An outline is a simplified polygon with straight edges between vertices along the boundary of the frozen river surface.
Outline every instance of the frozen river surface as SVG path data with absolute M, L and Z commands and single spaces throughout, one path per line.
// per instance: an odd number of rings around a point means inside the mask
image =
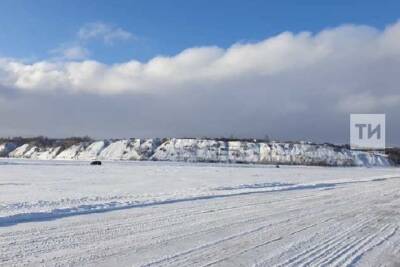
M 400 266 L 400 168 L 375 168 L 275 167 L 255 165 L 192 164 L 154 162 L 106 162 L 101 166 L 89 166 L 88 162 L 70 161 L 35 161 L 2 159 L 0 163 L 0 266 L 20 265 L 117 266 L 341 266 Z

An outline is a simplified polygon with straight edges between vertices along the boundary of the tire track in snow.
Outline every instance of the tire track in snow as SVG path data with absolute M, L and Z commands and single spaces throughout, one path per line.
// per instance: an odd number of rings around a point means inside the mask
M 251 230 L 242 232 L 211 242 L 204 244 L 200 246 L 189 249 L 173 255 L 167 256 L 158 260 L 142 265 L 142 267 L 148 267 L 153 266 L 158 264 L 162 264 L 167 261 L 176 259 L 177 258 L 181 256 L 183 256 L 202 249 L 217 245 L 217 244 L 243 236 L 253 233 L 258 232 L 261 230 L 266 228 L 267 226 L 264 225 Z
M 335 252 L 338 245 L 342 245 L 352 239 L 352 235 L 350 235 L 350 232 L 354 232 L 355 235 L 359 232 L 360 228 L 355 228 L 353 223 L 351 230 L 344 233 L 349 233 L 348 240 L 345 239 L 341 241 L 336 238 L 336 236 L 325 240 L 323 239 L 310 249 L 302 252 L 285 261 L 280 266 L 288 266 L 286 265 L 294 266 L 298 266 L 295 264 L 290 264 L 293 262 L 297 263 L 301 263 L 310 256 L 311 251 L 316 251 L 316 249 L 321 249 L 321 247 L 327 247 L 326 242 L 330 242 L 331 245 L 330 248 L 327 248 L 325 253 L 330 251 L 331 254 Z M 361 194 L 356 194 L 361 196 L 354 198 L 361 202 L 357 204 L 352 201 L 352 205 L 354 210 L 354 205 L 359 206 L 358 209 L 362 212 L 358 214 L 366 219 L 372 215 L 367 211 L 363 210 L 362 205 L 369 206 L 368 204 L 364 203 L 363 198 Z M 385 188 L 385 196 L 387 200 L 392 195 L 396 195 L 398 190 L 395 187 Z M 373 215 L 370 220 L 370 223 L 365 226 L 368 226 L 372 222 L 378 220 L 380 217 L 380 215 Z M 331 241 L 337 242 L 336 246 L 332 246 Z M 378 187 L 372 190 L 380 192 L 378 191 L 382 189 Z M 268 261 L 264 261 L 257 265 L 264 265 Z M 313 265 L 318 265 L 318 262 L 313 262 L 312 266 Z M 299 262 L 295 261 L 301 257 L 302 258 Z M 374 193 L 371 191 L 369 191 L 369 194 Z M 390 201 L 397 200 L 392 198 Z M 359 190 L 358 192 L 363 192 L 363 190 Z M 372 199 L 373 203 L 378 203 L 373 200 Z M 345 202 L 349 202 L 346 199 Z M 341 231 L 341 228 L 337 229 Z M 287 252 L 283 252 L 282 256 L 283 254 Z M 353 195 L 350 197 L 354 197 Z
M 386 241 L 390 236 L 394 235 L 397 230 L 397 227 L 390 228 L 391 225 L 386 225 L 377 232 L 373 234 L 368 235 L 358 240 L 358 242 L 352 244 L 345 247 L 330 259 L 330 260 L 323 264 L 323 266 L 341 266 L 345 265 L 348 266 L 354 259 L 358 258 L 368 249 L 376 246 L 376 244 L 370 245 L 380 234 L 383 234 L 383 240 Z M 386 233 L 388 229 L 390 233 Z M 379 240 L 378 244 L 382 241 Z
M 259 240 L 262 233 L 257 233 L 257 235 L 253 237 L 254 234 L 249 234 L 246 238 L 246 244 L 248 244 L 247 248 L 241 248 L 242 240 L 227 240 L 236 243 L 223 245 L 225 255 L 229 250 L 231 256 L 240 255 L 246 252 L 272 243 L 283 239 L 286 236 L 280 236 L 280 235 L 275 238 L 271 238 L 266 241 L 262 240 L 263 239 Z M 210 250 L 198 250 L 194 251 L 189 255 L 185 255 L 185 257 L 177 259 L 172 262 L 168 262 L 169 265 L 177 266 L 175 265 L 185 266 L 192 265 L 198 258 L 207 259 L 217 258 L 219 255 L 214 251 L 218 251 L 217 246 L 213 246 L 212 248 L 206 247 Z M 299 223 L 289 218 L 282 223 L 273 223 L 265 226 L 266 234 L 271 231 L 274 232 L 280 232 L 286 228 L 290 228 L 297 225 Z M 295 235 L 301 232 L 311 228 L 318 224 L 306 225 L 308 226 L 301 227 L 294 231 L 288 234 L 288 236 Z M 313 214 L 313 217 L 307 216 L 308 219 L 313 218 L 317 219 L 320 215 Z M 322 220 L 321 224 L 325 223 L 331 220 L 332 218 Z M 167 263 L 163 261 L 163 266 L 167 265 Z M 212 262 L 205 265 L 205 266 L 212 265 Z M 214 262 L 217 263 L 222 260 L 218 260 Z
M 360 240 L 364 240 L 370 238 L 373 234 L 371 235 L 365 236 L 361 238 L 354 238 L 357 240 L 354 242 L 352 242 L 348 244 L 342 245 L 341 243 L 341 247 L 334 249 L 327 254 L 322 257 L 316 261 L 313 261 L 313 264 L 320 266 L 329 266 L 338 256 L 343 254 L 347 251 L 349 250 L 357 244 L 358 244 Z
M 345 231 L 326 240 L 322 240 L 322 247 L 321 242 L 304 251 L 288 259 L 283 263 L 276 265 L 280 267 L 287 266 L 297 266 L 299 265 L 311 257 L 322 254 L 328 249 L 333 248 L 339 243 L 342 242 L 345 237 L 350 233 L 354 231 L 358 231 L 361 228 L 369 223 L 369 221 L 365 220 L 354 225 L 349 229 Z M 261 266 L 266 263 L 266 261 L 256 264 Z
M 279 237 L 263 242 L 235 253 L 231 254 L 228 256 L 217 260 L 207 264 L 202 267 L 207 267 L 220 263 L 229 259 L 233 257 L 236 257 L 240 255 L 253 250 L 270 244 L 277 241 L 281 240 L 286 237 L 282 236 L 279 236 Z M 319 224 L 312 224 L 307 226 L 306 226 L 292 232 L 287 235 L 288 236 L 296 235 L 297 234 L 304 231 L 314 227 L 318 225 Z M 324 220 L 320 223 L 322 224 L 332 220 L 332 218 L 328 219 Z
M 385 242 L 387 241 L 396 234 L 399 228 L 397 225 L 396 227 L 394 227 L 392 231 L 388 234 L 379 240 L 378 242 L 366 249 L 361 253 L 352 258 L 350 262 L 346 265 L 350 266 L 353 266 L 361 259 L 363 255 L 377 247 L 381 245 Z

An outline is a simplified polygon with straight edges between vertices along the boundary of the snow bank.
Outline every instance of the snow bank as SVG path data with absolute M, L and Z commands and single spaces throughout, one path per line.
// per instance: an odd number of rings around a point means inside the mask
M 373 152 L 356 151 L 332 145 L 325 144 L 321 145 L 305 143 L 289 143 L 246 141 L 227 141 L 203 139 L 181 139 L 173 138 L 162 141 L 158 139 L 134 139 L 110 141 L 106 140 L 96 141 L 91 143 L 83 142 L 64 148 L 60 146 L 54 147 L 41 147 L 29 144 L 18 146 L 8 143 L 0 144 L 0 155 L 5 157 L 35 159 L 90 160 L 143 160 L 166 161 L 205 162 L 218 162 L 241 163 L 300 165 L 337 166 L 391 166 L 392 164 L 386 155 Z

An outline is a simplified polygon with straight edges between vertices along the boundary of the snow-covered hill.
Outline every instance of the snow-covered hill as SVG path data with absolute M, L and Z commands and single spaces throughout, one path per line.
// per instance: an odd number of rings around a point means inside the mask
M 355 151 L 344 148 L 326 144 L 322 145 L 305 143 L 289 143 L 246 141 L 227 141 L 204 139 L 173 139 L 132 139 L 111 141 L 105 140 L 90 142 L 80 142 L 67 147 L 58 144 L 47 146 L 28 143 L 17 146 L 11 142 L 0 144 L 0 156 L 4 157 L 48 160 L 52 159 L 67 160 L 142 160 L 165 161 L 210 162 L 240 163 L 275 164 L 308 165 L 335 166 L 388 166 L 393 165 L 386 155 L 374 152 Z

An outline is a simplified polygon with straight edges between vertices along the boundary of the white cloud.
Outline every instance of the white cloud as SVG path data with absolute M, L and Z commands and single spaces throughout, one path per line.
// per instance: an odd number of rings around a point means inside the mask
M 90 53 L 88 49 L 80 45 L 74 45 L 68 46 L 64 45 L 60 47 L 50 51 L 50 53 L 56 57 L 56 59 L 65 60 L 82 60 L 87 58 L 91 54 Z
M 145 63 L 134 60 L 120 64 L 108 65 L 95 61 L 49 63 L 45 61 L 28 64 L 11 60 L 3 60 L 0 67 L 5 76 L 0 82 L 7 80 L 7 84 L 18 90 L 60 90 L 106 94 L 145 92 L 182 88 L 189 90 L 199 86 L 204 87 L 216 88 L 238 82 L 244 86 L 249 83 L 259 82 L 258 86 L 264 87 L 269 90 L 282 90 L 282 88 L 270 88 L 269 84 L 273 81 L 283 79 L 294 82 L 297 86 L 289 89 L 295 91 L 302 90 L 306 93 L 305 83 L 309 83 L 319 91 L 336 92 L 338 97 L 366 90 L 371 90 L 369 81 L 388 82 L 391 89 L 398 80 L 398 75 L 390 72 L 383 72 L 376 68 L 385 65 L 396 70 L 400 65 L 398 58 L 400 54 L 400 22 L 380 32 L 373 28 L 349 25 L 323 31 L 314 35 L 307 32 L 296 34 L 286 32 L 257 43 L 236 44 L 227 49 L 215 47 L 201 47 L 189 48 L 172 57 L 158 56 Z M 65 50 L 65 56 L 78 58 L 86 55 L 87 51 L 79 47 L 72 47 Z M 81 34 L 91 38 L 106 30 L 93 31 L 85 30 Z M 43 81 L 50 82 L 51 86 L 42 87 Z
M 106 44 L 111 45 L 118 41 L 124 41 L 129 40 L 134 38 L 133 34 L 127 31 L 117 27 L 107 24 L 100 22 L 93 23 L 88 23 L 82 26 L 77 33 L 77 37 L 72 42 L 63 44 L 58 47 L 48 52 L 53 56 L 52 61 L 56 60 L 63 61 L 70 60 L 72 61 L 88 59 L 91 53 L 87 47 L 89 45 L 88 41 L 96 40 L 100 40 Z
M 112 44 L 117 41 L 124 41 L 129 40 L 134 38 L 133 34 L 121 28 L 116 27 L 111 25 L 100 22 L 96 22 L 94 23 L 89 23 L 84 25 L 78 32 L 78 37 L 82 40 L 99 39 L 103 40 L 107 44 Z

